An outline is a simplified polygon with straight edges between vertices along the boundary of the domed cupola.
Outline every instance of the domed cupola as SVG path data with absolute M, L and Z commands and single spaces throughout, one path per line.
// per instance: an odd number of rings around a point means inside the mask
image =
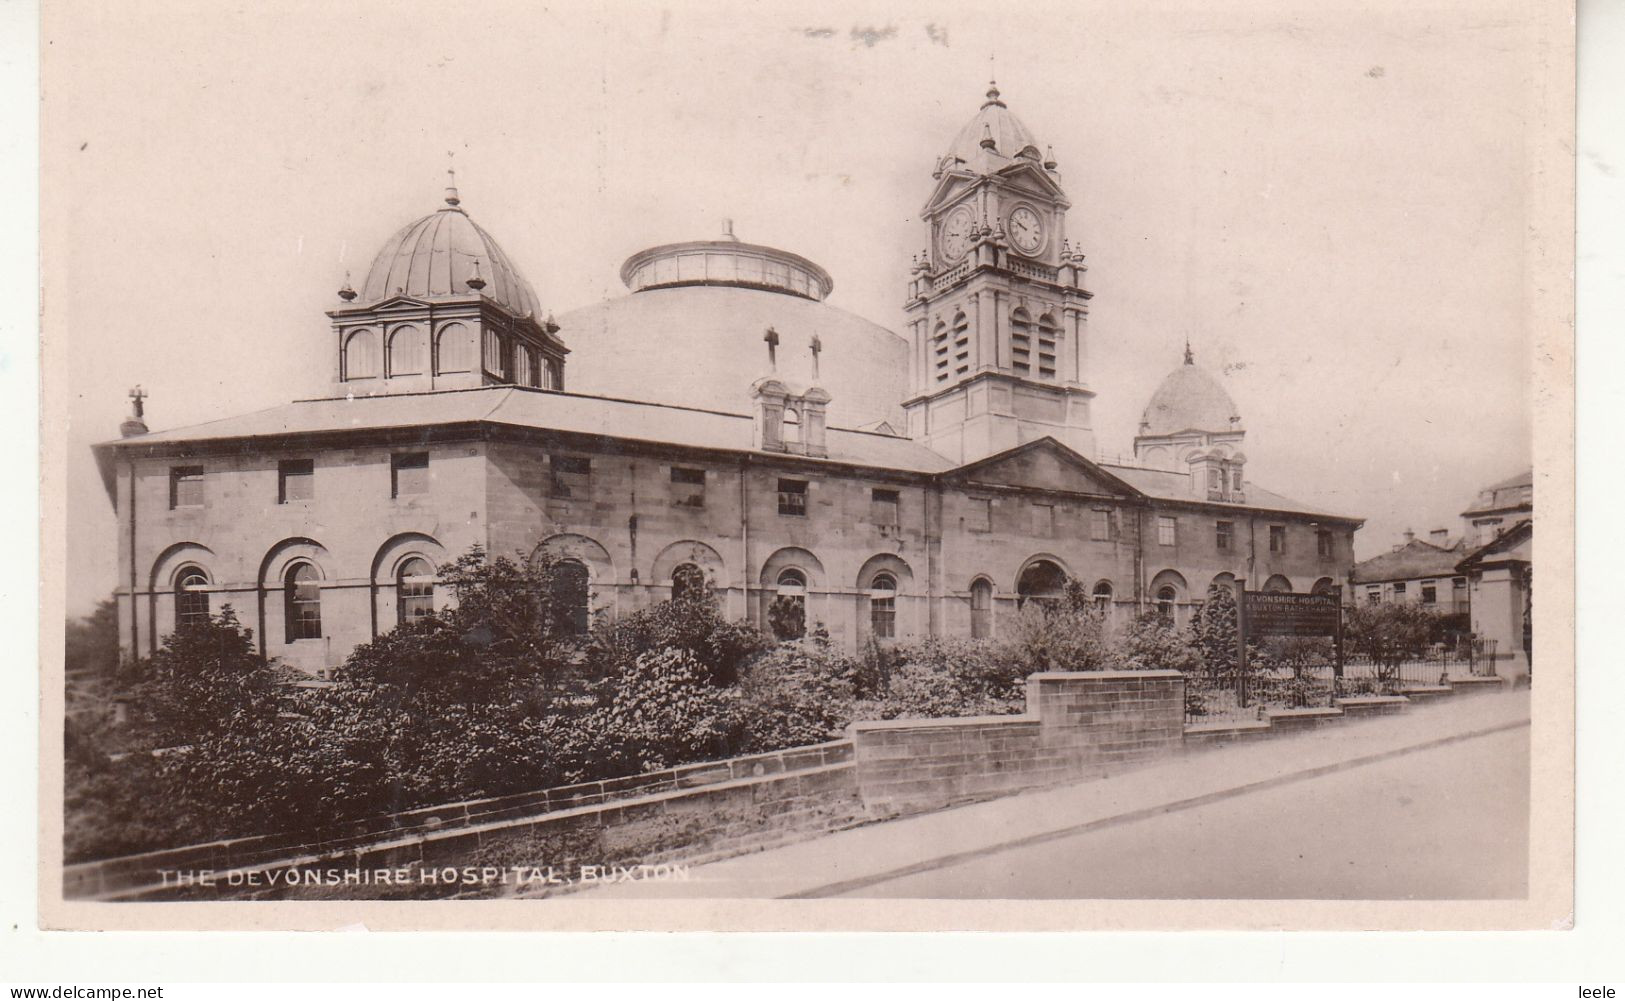
M 985 101 L 978 112 L 959 132 L 950 146 L 945 159 L 970 164 L 992 157 L 1006 162 L 1019 156 L 1035 161 L 1041 160 L 1038 142 L 1035 136 L 1010 110 L 1002 99 L 996 83 L 990 82 Z
M 1169 373 L 1154 392 L 1142 415 L 1139 430 L 1140 436 L 1164 436 L 1188 432 L 1227 433 L 1241 430 L 1239 413 L 1229 394 L 1212 374 L 1194 364 L 1194 355 L 1187 343 L 1183 364 Z
M 1190 472 L 1192 492 L 1208 500 L 1244 501 L 1243 467 L 1246 458 L 1241 449 L 1245 434 L 1238 409 L 1226 390 L 1213 375 L 1195 364 L 1192 349 L 1187 341 L 1183 364 L 1168 374 L 1154 392 L 1142 416 L 1134 444 L 1136 460 L 1148 467 Z
M 492 236 L 469 217 L 452 178 L 440 209 L 401 228 L 379 250 L 359 291 L 346 282 L 338 294 L 344 305 L 329 312 L 338 341 L 338 391 L 352 395 L 471 388 L 486 385 L 510 384 L 546 389 L 562 389 L 564 356 L 568 352 L 551 317 L 543 318 L 536 293 Z

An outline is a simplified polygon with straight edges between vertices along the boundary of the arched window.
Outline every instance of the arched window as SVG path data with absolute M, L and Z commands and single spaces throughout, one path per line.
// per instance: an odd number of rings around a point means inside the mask
M 955 375 L 965 375 L 969 369 L 969 351 L 968 320 L 965 313 L 959 312 L 954 316 L 952 333 L 953 337 L 953 367 Z
M 895 596 L 897 588 L 896 579 L 889 573 L 883 572 L 875 575 L 870 584 L 870 622 L 872 635 L 878 638 L 895 638 L 895 621 L 896 613 Z
M 379 357 L 377 337 L 371 330 L 359 330 L 350 334 L 346 340 L 344 356 L 345 379 L 349 381 L 376 378 L 379 374 Z
M 971 584 L 971 634 L 973 638 L 986 638 L 992 636 L 994 588 L 991 582 L 984 578 L 979 578 Z
M 942 382 L 947 380 L 950 373 L 947 325 L 939 320 L 934 328 L 932 341 L 933 349 L 933 368 L 937 381 Z
M 1175 620 L 1175 612 L 1178 596 L 1177 589 L 1171 585 L 1165 585 L 1156 592 L 1156 607 L 1157 615 L 1167 623 L 1171 625 Z
M 507 381 L 506 346 L 502 337 L 495 330 L 485 330 L 483 340 L 483 367 L 488 374 L 497 379 Z
M 700 600 L 706 593 L 706 580 L 703 572 L 695 563 L 682 563 L 674 568 L 672 574 L 672 601 L 677 602 L 690 602 Z
M 543 388 L 547 390 L 558 391 L 563 391 L 563 381 L 562 366 L 555 360 L 550 360 L 545 363 Z
M 436 340 L 436 372 L 440 374 L 463 373 L 471 371 L 473 362 L 473 348 L 469 328 L 462 323 L 447 323 L 441 328 Z
M 426 355 L 423 331 L 415 325 L 400 326 L 391 334 L 388 344 L 388 374 L 392 376 L 419 375 L 425 372 Z
M 1335 584 L 1332 578 L 1328 577 L 1324 577 L 1317 580 L 1313 585 L 1311 589 L 1311 593 L 1319 595 L 1328 595 L 1334 593 Z
M 1114 592 L 1112 584 L 1108 581 L 1102 580 L 1095 585 L 1092 592 L 1092 602 L 1095 609 L 1104 615 L 1111 613 Z
M 805 634 L 805 606 L 807 579 L 803 572 L 795 568 L 786 568 L 779 573 L 776 583 L 776 597 L 770 610 L 770 626 L 781 639 L 797 639 Z
M 298 640 L 322 638 L 320 576 L 314 565 L 302 561 L 290 567 L 285 574 L 284 605 L 286 640 L 291 643 Z
M 434 613 L 434 594 L 433 569 L 426 559 L 413 557 L 402 564 L 397 574 L 397 603 L 399 624 L 405 625 Z
M 1012 371 L 1017 375 L 1031 375 L 1032 336 L 1032 324 L 1030 316 L 1026 309 L 1018 307 L 1011 315 L 1011 359 Z
M 1290 580 L 1285 576 L 1277 574 L 1268 578 L 1264 585 L 1263 590 L 1268 593 L 1286 593 L 1291 592 L 1292 588 Z
M 1038 320 L 1037 365 L 1040 378 L 1053 379 L 1057 376 L 1057 345 L 1059 338 L 1059 327 L 1053 315 L 1045 312 Z
M 786 408 L 783 413 L 781 440 L 786 443 L 798 443 L 802 441 L 802 427 L 799 413 L 794 408 Z
M 207 576 L 197 567 L 186 567 L 178 574 L 175 586 L 176 629 L 184 629 L 208 624 L 210 620 L 209 594 L 203 590 L 208 584 Z
M 1037 560 L 1023 570 L 1017 582 L 1018 605 L 1023 606 L 1030 600 L 1037 602 L 1044 608 L 1053 607 L 1063 595 L 1067 577 L 1066 573 L 1056 564 L 1049 560 Z
M 515 369 L 515 382 L 519 385 L 529 387 L 535 387 L 539 385 L 535 354 L 532 349 L 524 345 L 517 345 L 514 353 Z
M 575 559 L 566 559 L 557 564 L 552 572 L 551 588 L 556 607 L 562 618 L 561 628 L 568 633 L 579 635 L 588 632 L 590 621 L 590 575 L 586 565 Z

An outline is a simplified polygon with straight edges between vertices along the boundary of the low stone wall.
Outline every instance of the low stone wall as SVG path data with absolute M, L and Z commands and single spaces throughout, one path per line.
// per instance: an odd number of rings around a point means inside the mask
M 853 723 L 847 730 L 856 752 L 858 789 L 870 816 L 886 816 L 920 811 L 1106 773 L 1176 752 L 1183 740 L 1184 678 L 1178 671 L 1037 673 L 1027 681 L 1027 712 L 1023 715 L 940 720 L 902 720 Z
M 1027 679 L 1027 713 L 1019 716 L 853 723 L 845 740 L 601 782 L 427 808 L 366 821 L 326 839 L 291 845 L 285 836 L 240 839 L 71 866 L 65 871 L 64 896 L 98 899 L 344 898 L 553 892 L 571 886 L 583 867 L 645 866 L 680 859 L 690 864 L 806 838 L 862 822 L 1114 772 L 1176 752 L 1183 741 L 1184 678 L 1177 671 L 1042 673 Z M 468 890 L 455 879 L 424 878 L 470 867 L 506 872 L 516 869 L 556 871 L 563 882 L 529 886 L 481 884 Z M 309 873 L 395 873 L 387 883 L 309 883 Z M 184 883 L 168 874 L 190 873 Z
M 854 755 L 851 743 L 844 740 L 612 779 L 491 798 L 444 804 L 370 818 L 311 837 L 299 838 L 278 834 L 220 841 L 65 866 L 62 892 L 67 899 L 119 899 L 164 889 L 164 873 L 189 872 L 227 873 L 356 858 L 380 844 L 400 844 L 466 829 L 492 830 L 508 822 L 554 814 L 574 816 L 597 807 L 654 796 L 850 764 Z

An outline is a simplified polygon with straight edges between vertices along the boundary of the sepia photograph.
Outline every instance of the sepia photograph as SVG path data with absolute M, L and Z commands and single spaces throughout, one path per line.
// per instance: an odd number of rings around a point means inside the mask
M 1553 928 L 1573 921 L 1573 27 L 1568 7 L 1541 3 L 1038 3 L 1017 7 L 730 4 L 64 3 L 43 10 L 41 131 L 47 601 L 41 628 L 41 910 L 56 928 L 492 927 L 586 929 Z

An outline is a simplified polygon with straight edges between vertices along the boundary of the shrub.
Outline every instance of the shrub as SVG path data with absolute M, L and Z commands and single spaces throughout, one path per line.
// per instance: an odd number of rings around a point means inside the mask
M 1357 605 L 1345 613 L 1345 643 L 1351 652 L 1369 657 L 1379 668 L 1379 675 L 1391 678 L 1405 660 L 1420 656 L 1432 639 L 1438 624 L 1433 613 L 1412 605 L 1383 603 Z
M 735 685 L 746 663 L 771 645 L 770 638 L 748 622 L 728 622 L 721 614 L 719 603 L 707 590 L 691 598 L 665 601 L 594 629 L 587 654 L 596 676 L 605 677 L 625 669 L 646 652 L 671 649 L 681 651 L 694 658 L 708 681 L 715 686 Z
M 642 653 L 612 681 L 613 696 L 588 724 L 605 738 L 605 766 L 622 773 L 658 770 L 691 761 L 728 757 L 743 740 L 740 692 L 731 688 L 717 688 L 691 652 L 672 648 Z
M 857 719 L 953 717 L 1018 713 L 1024 708 L 1024 679 L 1029 670 L 1008 646 L 989 640 L 960 640 L 933 638 L 896 646 L 890 652 L 897 665 L 890 671 L 885 684 L 865 693 L 865 698 L 853 708 Z
M 833 647 L 820 631 L 811 638 L 778 645 L 753 662 L 743 675 L 740 688 L 746 728 L 743 751 L 759 752 L 827 741 L 851 720 L 859 665 Z
M 1120 633 L 1117 656 L 1123 670 L 1176 670 L 1189 674 L 1203 664 L 1198 650 L 1187 636 L 1182 636 L 1172 625 L 1155 612 L 1147 612 L 1138 617 Z
M 1009 655 L 1023 665 L 1026 672 L 1105 670 L 1115 666 L 1115 659 L 1106 635 L 1104 617 L 1086 603 L 1029 601 L 1018 610 L 1011 623 L 1008 634 Z

